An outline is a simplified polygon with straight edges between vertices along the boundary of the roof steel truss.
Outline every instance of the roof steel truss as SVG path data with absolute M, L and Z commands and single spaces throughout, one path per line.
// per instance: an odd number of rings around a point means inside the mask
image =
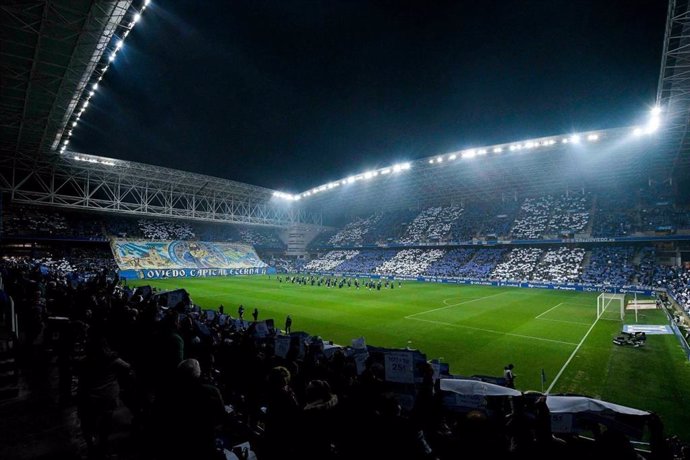
M 8 193 L 13 202 L 115 212 L 122 213 L 233 223 L 280 226 L 298 223 L 321 224 L 320 215 L 274 199 L 272 190 L 231 181 L 160 167 L 85 155 L 70 154 L 50 162 L 19 155 L 0 159 L 0 189 Z

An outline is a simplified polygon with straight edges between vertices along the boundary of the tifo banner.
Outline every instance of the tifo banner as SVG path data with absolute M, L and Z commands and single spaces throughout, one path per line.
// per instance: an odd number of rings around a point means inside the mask
M 157 242 L 149 241 L 115 239 L 110 242 L 114 257 L 124 277 L 152 278 L 183 277 L 224 276 L 246 274 L 259 274 L 268 273 L 268 267 L 258 256 L 252 247 L 248 245 L 235 243 L 222 243 L 174 240 Z

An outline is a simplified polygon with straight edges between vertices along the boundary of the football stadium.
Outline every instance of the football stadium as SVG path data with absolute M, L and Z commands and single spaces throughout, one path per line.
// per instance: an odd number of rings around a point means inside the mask
M 176 78 L 173 69 L 145 79 L 128 75 L 144 40 L 173 40 L 170 36 L 145 35 L 143 21 L 160 31 L 177 22 L 172 5 L 153 1 L 38 1 L 1 4 L 0 259 L 0 458 L 47 458 L 334 459 L 369 458 L 448 459 L 466 456 L 490 458 L 626 458 L 665 459 L 690 458 L 690 211 L 690 1 L 671 0 L 663 5 L 664 23 L 652 29 L 659 40 L 650 92 L 636 89 L 641 109 L 613 127 L 604 112 L 584 129 L 531 128 L 531 136 L 498 135 L 485 142 L 454 139 L 455 150 L 434 146 L 372 159 L 353 153 L 345 168 L 324 151 L 309 158 L 315 167 L 302 169 L 303 181 L 269 183 L 281 174 L 278 162 L 242 154 L 227 161 L 203 156 L 203 136 L 194 138 L 200 148 L 185 155 L 201 163 L 181 163 L 175 150 L 185 148 L 185 127 L 173 126 L 181 137 L 163 142 L 164 156 L 144 162 L 108 154 L 83 139 L 107 137 L 118 128 L 98 125 L 107 111 L 98 100 L 118 101 L 117 85 L 165 85 Z M 117 111 L 117 118 L 139 125 L 138 111 L 173 117 L 163 102 L 137 94 L 142 104 Z M 612 89 L 625 84 L 626 76 L 602 68 L 597 71 Z M 175 47 L 201 39 L 191 25 L 176 37 Z M 258 186 L 242 175 L 253 168 L 262 176 Z M 121 140 L 140 150 L 140 132 Z M 191 72 L 206 59 L 200 50 L 198 60 L 182 63 Z M 418 23 L 438 19 L 425 11 Z M 200 84 L 188 91 L 214 92 Z M 491 128 L 502 130 L 501 116 Z

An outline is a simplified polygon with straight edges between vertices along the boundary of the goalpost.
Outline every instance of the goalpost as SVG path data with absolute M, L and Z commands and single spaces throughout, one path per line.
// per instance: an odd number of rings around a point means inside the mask
M 625 294 L 602 293 L 597 298 L 597 318 L 616 320 L 618 316 L 621 321 L 624 321 L 625 311 Z

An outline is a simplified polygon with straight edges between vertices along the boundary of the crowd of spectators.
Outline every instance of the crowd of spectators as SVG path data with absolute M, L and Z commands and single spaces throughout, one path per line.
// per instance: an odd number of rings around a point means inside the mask
M 393 250 L 362 250 L 354 257 L 344 261 L 343 263 L 338 266 L 338 271 L 342 273 L 374 273 L 376 267 L 381 265 L 395 256 L 397 251 Z
M 554 249 L 549 249 L 544 255 L 541 261 L 535 268 L 531 276 L 532 280 L 546 281 L 560 283 L 578 282 L 582 271 L 582 266 L 585 254 L 584 248 L 575 248 L 561 247 Z
M 280 238 L 276 229 L 274 228 L 248 227 L 238 227 L 239 236 L 241 242 L 257 247 L 263 247 L 278 248 L 285 247 L 285 243 Z
M 653 283 L 654 273 L 657 267 L 656 264 L 656 251 L 654 247 L 644 247 L 639 253 L 639 263 L 637 264 L 636 271 L 637 275 L 636 284 L 644 286 L 652 286 Z
M 690 269 L 681 267 L 665 266 L 657 266 L 654 274 L 653 283 L 656 288 L 666 287 L 668 291 L 686 313 L 690 314 Z
M 461 269 L 466 266 L 469 261 L 473 258 L 476 252 L 476 249 L 456 248 L 447 251 L 442 258 L 438 259 L 427 268 L 424 274 L 430 276 L 453 277 L 458 277 Z
M 2 215 L 2 237 L 29 237 L 47 239 L 64 239 L 98 241 L 105 241 L 102 220 L 92 213 L 81 215 L 67 211 L 57 211 L 53 209 L 28 206 L 17 207 L 13 206 L 6 209 Z
M 386 373 L 382 358 L 357 362 L 354 347 L 340 348 L 307 333 L 284 334 L 268 321 L 262 330 L 257 322 L 240 321 L 225 313 L 202 311 L 188 295 L 174 305 L 168 305 L 154 292 L 132 290 L 105 276 L 96 276 L 74 288 L 55 270 L 45 274 L 20 265 L 1 265 L 5 291 L 15 299 L 25 327 L 24 344 L 30 354 L 48 353 L 57 359 L 42 359 L 33 366 L 53 366 L 57 372 L 42 371 L 43 378 L 56 375 L 62 407 L 76 407 L 79 425 L 73 428 L 84 437 L 90 458 L 112 458 L 111 421 L 114 411 L 123 408 L 132 416 L 126 426 L 139 458 L 260 459 L 294 458 L 327 460 L 365 458 L 392 458 L 404 460 L 442 460 L 467 456 L 473 458 L 573 458 L 580 455 L 595 458 L 636 458 L 628 439 L 613 429 L 595 432 L 595 441 L 586 443 L 571 436 L 556 439 L 552 436 L 549 411 L 545 398 L 505 398 L 505 404 L 495 404 L 490 411 L 454 412 L 443 406 L 444 395 L 436 384 L 433 365 L 424 362 L 410 404 L 401 404 Z M 660 428 L 660 420 L 653 418 L 652 444 L 656 458 L 670 458 Z M 283 338 L 288 340 L 289 348 L 278 347 Z
M 464 265 L 456 269 L 457 276 L 464 278 L 487 279 L 498 263 L 504 258 L 508 251 L 506 249 L 498 248 L 482 248 L 477 251 L 473 259 Z
M 623 286 L 631 284 L 634 280 L 636 272 L 635 266 L 633 260 L 635 252 L 635 248 L 630 246 L 598 246 L 592 249 L 589 263 L 585 268 L 580 280 L 585 283 Z
M 626 190 L 619 192 L 615 191 L 599 194 L 597 198 L 597 211 L 593 218 L 591 234 L 592 237 L 619 237 L 628 236 L 634 233 L 637 226 L 636 202 L 635 195 Z
M 312 271 L 316 272 L 336 270 L 343 262 L 356 256 L 360 252 L 355 250 L 347 250 L 343 251 L 331 251 L 318 258 L 312 260 L 305 264 L 304 269 L 306 271 Z
M 590 200 L 588 194 L 569 193 L 557 196 L 547 195 L 534 198 L 526 198 L 521 207 L 519 216 L 515 221 L 511 232 L 514 238 L 525 239 L 535 239 L 550 235 L 557 235 L 563 233 L 579 233 L 585 230 L 589 221 L 589 213 Z
M 382 217 L 382 213 L 376 213 L 364 218 L 357 218 L 353 221 L 347 224 L 344 228 L 339 231 L 328 240 L 329 245 L 337 246 L 360 245 L 364 242 L 366 235 L 373 230 Z
M 406 276 L 415 276 L 423 274 L 432 263 L 441 258 L 445 254 L 445 250 L 437 249 L 421 250 L 423 249 L 407 249 L 399 251 L 392 259 L 386 261 L 375 269 L 375 272 L 379 274 Z
M 490 275 L 491 279 L 510 280 L 520 281 L 530 279 L 544 251 L 539 248 L 517 248 L 512 250 L 507 256 L 505 260 L 497 265 Z
M 497 237 L 509 235 L 511 227 L 517 215 L 520 208 L 519 203 L 513 200 L 509 200 L 504 202 L 488 203 L 484 204 L 485 213 L 480 234 L 484 235 Z
M 434 207 L 428 208 L 419 213 L 415 219 L 409 224 L 404 234 L 400 239 L 400 243 L 432 242 L 445 241 L 449 238 L 453 224 L 463 215 L 463 208 L 458 206 L 448 206 L 446 207 Z
M 550 207 L 553 202 L 552 197 L 547 196 L 536 198 L 526 198 L 521 206 L 519 216 L 515 221 L 511 231 L 513 238 L 524 239 L 533 239 L 540 238 L 546 230 L 549 219 Z
M 196 236 L 191 225 L 185 221 L 148 219 L 139 219 L 138 226 L 141 234 L 145 239 L 154 240 L 187 240 L 194 239 Z

